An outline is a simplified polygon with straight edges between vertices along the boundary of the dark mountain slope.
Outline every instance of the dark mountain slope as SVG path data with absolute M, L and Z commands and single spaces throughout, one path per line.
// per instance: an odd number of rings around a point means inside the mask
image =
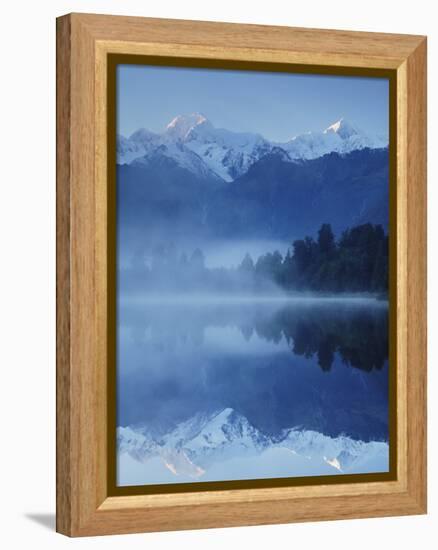
M 119 221 L 122 229 L 129 228 L 147 230 L 149 235 L 159 234 L 162 239 L 183 232 L 187 238 L 191 235 L 215 237 L 292 239 L 313 233 L 323 223 L 331 223 L 335 232 L 340 233 L 345 228 L 366 222 L 382 224 L 386 230 L 388 222 L 388 149 L 363 149 L 343 156 L 333 153 L 314 160 L 297 163 L 287 161 L 282 152 L 273 152 L 252 165 L 246 174 L 230 183 L 220 182 L 216 179 L 196 176 L 170 159 L 159 155 L 146 165 L 118 166 L 117 176 Z

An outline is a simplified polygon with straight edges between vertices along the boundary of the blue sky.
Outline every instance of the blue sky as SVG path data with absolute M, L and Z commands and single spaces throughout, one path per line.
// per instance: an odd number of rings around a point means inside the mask
M 369 133 L 387 134 L 389 118 L 389 80 L 381 78 L 348 77 L 278 73 L 124 65 L 119 65 L 117 72 L 117 115 L 118 133 L 128 136 L 141 126 L 155 132 L 162 132 L 171 119 L 180 114 L 199 112 L 206 116 L 215 126 L 237 131 L 256 132 L 271 140 L 285 141 L 300 133 L 321 130 L 343 117 Z

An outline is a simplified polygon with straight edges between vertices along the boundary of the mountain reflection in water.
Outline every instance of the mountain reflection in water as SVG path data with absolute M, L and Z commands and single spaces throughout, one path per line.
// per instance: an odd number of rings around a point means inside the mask
M 118 312 L 117 423 L 119 427 L 119 484 L 133 484 L 232 479 L 236 478 L 308 475 L 387 468 L 388 443 L 388 316 L 387 303 L 374 300 L 321 300 L 206 302 L 120 303 Z M 125 479 L 123 473 L 136 470 L 132 463 L 124 467 L 120 457 L 144 464 L 141 472 Z M 367 453 L 372 453 L 374 462 L 364 464 Z M 315 453 L 309 463 L 309 444 Z M 153 461 L 166 466 L 166 474 Z M 263 456 L 258 462 L 253 456 Z M 245 465 L 239 463 L 247 456 Z

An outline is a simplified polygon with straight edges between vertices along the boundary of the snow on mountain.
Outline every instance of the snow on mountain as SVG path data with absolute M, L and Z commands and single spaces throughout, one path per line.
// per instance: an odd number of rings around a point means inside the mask
M 202 160 L 198 154 L 187 147 L 180 141 L 173 142 L 170 141 L 151 148 L 143 156 L 135 158 L 129 163 L 132 165 L 147 165 L 161 158 L 165 158 L 175 163 L 178 167 L 186 169 L 200 177 L 212 179 L 222 180 L 218 174 L 214 171 Z
M 324 130 L 323 134 L 329 134 L 333 133 L 338 135 L 341 139 L 347 139 L 351 137 L 360 133 L 352 124 L 342 118 Z
M 139 158 L 143 157 L 160 145 L 161 137 L 157 134 L 155 134 L 145 129 L 139 129 L 128 138 L 118 134 L 116 143 L 117 151 L 117 162 L 120 164 L 129 164 Z
M 168 138 L 185 141 L 189 132 L 193 130 L 199 125 L 210 126 L 212 127 L 211 123 L 207 120 L 205 116 L 199 113 L 194 113 L 187 115 L 177 115 L 166 127 L 166 131 L 165 133 Z
M 353 150 L 368 148 L 372 149 L 377 148 L 382 148 L 388 146 L 388 138 L 378 135 L 369 135 L 343 118 L 342 118 L 324 130 L 325 135 L 335 134 L 337 136 L 343 141 L 345 152 L 350 152 Z
M 212 124 L 203 117 L 184 134 L 184 144 L 194 152 L 198 154 L 209 167 L 213 171 L 226 181 L 231 181 L 246 172 L 251 165 L 272 149 L 272 145 L 261 136 L 257 134 L 232 132 L 225 129 L 214 128 Z
M 145 129 L 138 130 L 128 138 L 119 135 L 117 139 L 117 163 L 122 164 L 129 164 L 140 159 L 146 159 L 151 155 L 162 154 L 175 160 L 177 164 L 199 175 L 208 175 L 215 174 L 218 178 L 229 182 L 246 173 L 250 166 L 266 155 L 274 151 L 282 151 L 284 160 L 289 161 L 301 161 L 314 159 L 332 152 L 346 154 L 352 151 L 365 148 L 385 148 L 389 142 L 386 138 L 368 135 L 344 119 L 339 120 L 321 132 L 311 132 L 299 135 L 285 143 L 276 143 L 268 141 L 259 134 L 243 132 L 235 132 L 215 127 L 204 115 L 197 113 L 186 115 L 179 115 L 170 122 L 162 134 L 155 134 Z
M 120 164 L 129 164 L 136 159 L 146 154 L 144 147 L 140 146 L 130 139 L 125 137 L 121 135 L 117 135 L 117 162 Z
M 367 148 L 373 149 L 387 147 L 388 141 L 381 137 L 377 136 L 370 136 L 344 119 L 341 119 L 336 122 L 321 132 L 311 132 L 297 136 L 288 142 L 281 145 L 288 153 L 292 160 L 307 160 L 314 159 L 333 152 L 341 154 L 346 154 L 356 150 Z
M 187 115 L 180 115 L 176 117 L 168 124 L 164 133 L 160 135 L 154 134 L 144 129 L 136 131 L 129 139 L 118 135 L 117 150 L 117 160 L 119 164 L 129 164 L 143 157 L 154 155 L 158 152 L 163 153 L 170 158 L 174 158 L 179 165 L 201 175 L 212 173 L 224 181 L 231 181 L 248 170 L 251 165 L 272 149 L 272 145 L 260 135 L 248 133 L 238 133 L 223 129 L 216 128 L 202 115 L 198 113 Z
M 261 477 L 350 473 L 363 473 L 369 471 L 388 471 L 388 444 L 384 442 L 368 442 L 356 441 L 346 436 L 333 438 L 311 430 L 293 429 L 286 430 L 278 436 L 266 435 L 250 424 L 247 419 L 229 407 L 211 415 L 197 415 L 164 434 L 152 435 L 145 428 L 119 427 L 117 431 L 119 458 L 119 482 L 123 484 L 125 468 L 133 461 L 145 465 L 154 464 L 154 470 L 160 462 L 163 470 L 157 474 L 165 479 L 169 472 L 186 480 L 208 480 L 228 475 L 235 478 Z M 224 464 L 234 471 L 226 470 Z

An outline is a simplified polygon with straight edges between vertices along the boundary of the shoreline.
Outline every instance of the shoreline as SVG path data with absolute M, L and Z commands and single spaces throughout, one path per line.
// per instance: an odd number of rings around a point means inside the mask
M 319 304 L 334 304 L 334 303 L 354 305 L 368 305 L 387 307 L 389 303 L 387 295 L 377 294 L 372 294 L 345 293 L 331 294 L 301 293 L 278 295 L 254 295 L 222 294 L 196 294 L 192 293 L 164 294 L 153 293 L 149 294 L 127 294 L 117 297 L 117 304 L 122 305 L 229 305 L 235 304 L 237 305 L 266 304 L 300 304 L 304 305 Z

